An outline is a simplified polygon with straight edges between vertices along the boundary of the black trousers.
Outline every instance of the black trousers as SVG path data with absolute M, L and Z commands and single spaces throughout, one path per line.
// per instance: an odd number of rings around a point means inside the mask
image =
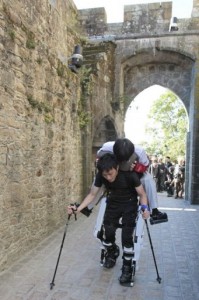
M 135 200 L 131 200 L 122 202 L 115 202 L 111 200 L 107 200 L 107 205 L 104 217 L 104 229 L 105 233 L 104 235 L 105 237 L 104 242 L 108 244 L 110 243 L 114 244 L 116 239 L 116 230 L 118 227 L 119 222 L 120 218 L 122 218 L 122 222 L 121 237 L 122 247 L 126 247 L 129 248 L 133 247 L 133 233 L 135 228 L 138 206 L 137 202 Z

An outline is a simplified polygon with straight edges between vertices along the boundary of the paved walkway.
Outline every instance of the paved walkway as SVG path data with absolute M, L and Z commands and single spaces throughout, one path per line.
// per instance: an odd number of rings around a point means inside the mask
M 9 270 L 0 274 L 0 300 L 131 300 L 199 300 L 199 205 L 190 206 L 185 200 L 168 198 L 163 194 L 159 194 L 159 206 L 161 210 L 167 212 L 169 217 L 169 222 L 155 225 L 149 225 L 150 232 L 157 263 L 159 273 L 162 280 L 159 285 L 158 281 L 147 233 L 146 231 L 144 238 L 144 243 L 139 264 L 139 269 L 136 273 L 135 279 L 135 283 L 133 287 L 122 287 L 118 282 L 118 277 L 121 272 L 122 258 L 120 256 L 115 267 L 111 270 L 105 270 L 99 265 L 100 251 L 100 245 L 98 241 L 94 239 L 92 233 L 96 218 L 97 208 L 88 219 L 82 215 L 76 220 L 70 220 L 55 280 L 55 285 L 53 289 L 50 288 L 65 227 L 65 225 L 59 230 L 42 242 L 39 246 L 26 256 Z M 118 242 L 120 238 L 120 230 L 118 230 Z

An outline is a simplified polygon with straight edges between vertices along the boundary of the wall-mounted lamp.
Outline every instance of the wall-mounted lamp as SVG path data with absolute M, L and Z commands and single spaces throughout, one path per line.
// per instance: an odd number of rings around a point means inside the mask
M 178 31 L 178 27 L 177 23 L 178 21 L 177 17 L 172 17 L 170 22 L 169 31 Z
M 72 72 L 77 73 L 78 73 L 78 69 L 82 66 L 83 60 L 82 52 L 81 47 L 80 45 L 76 45 L 74 49 L 74 53 L 72 55 L 69 59 L 70 61 L 69 65 L 68 65 Z

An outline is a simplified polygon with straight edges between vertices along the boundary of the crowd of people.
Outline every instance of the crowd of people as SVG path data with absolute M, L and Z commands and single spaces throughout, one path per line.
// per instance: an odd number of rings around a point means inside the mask
M 156 156 L 152 156 L 150 160 L 150 165 L 148 170 L 149 172 L 153 177 L 156 183 L 156 186 L 157 192 L 161 192 L 166 191 L 168 197 L 174 197 L 175 199 L 179 198 L 183 198 L 184 193 L 185 175 L 185 160 L 182 158 L 177 158 L 179 159 L 171 163 L 171 160 L 169 156 L 166 157 L 164 161 L 163 160 L 163 159 Z

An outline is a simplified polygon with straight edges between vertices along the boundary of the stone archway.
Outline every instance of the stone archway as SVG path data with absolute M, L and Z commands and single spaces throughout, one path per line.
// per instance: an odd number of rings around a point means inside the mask
M 163 51 L 157 50 L 151 53 L 152 49 L 146 53 L 147 52 L 141 52 L 135 56 L 127 58 L 123 61 L 121 65 L 123 76 L 123 93 L 126 97 L 126 99 L 133 98 L 137 95 L 143 90 L 155 84 L 162 86 L 169 89 L 179 96 L 186 108 L 189 114 L 190 107 L 191 87 L 192 70 L 194 66 L 194 62 L 193 58 L 184 55 L 180 53 L 175 52 L 166 50 Z M 128 105 L 130 103 L 125 103 Z
M 182 101 L 187 111 L 190 127 L 190 131 L 187 135 L 186 156 L 186 181 L 185 179 L 186 188 L 185 189 L 186 193 L 185 197 L 193 204 L 191 180 L 193 166 L 191 153 L 195 150 L 191 141 L 194 135 L 193 130 L 194 124 L 192 92 L 193 71 L 195 63 L 194 58 L 184 53 L 173 51 L 169 49 L 160 50 L 159 48 L 152 49 L 142 49 L 139 53 L 129 56 L 124 56 L 120 61 L 120 77 L 122 84 L 120 81 L 120 89 L 119 94 L 122 94 L 126 100 L 123 107 L 125 112 L 130 103 L 131 99 L 135 98 L 140 92 L 149 87 L 156 84 L 167 88 L 175 93 Z

